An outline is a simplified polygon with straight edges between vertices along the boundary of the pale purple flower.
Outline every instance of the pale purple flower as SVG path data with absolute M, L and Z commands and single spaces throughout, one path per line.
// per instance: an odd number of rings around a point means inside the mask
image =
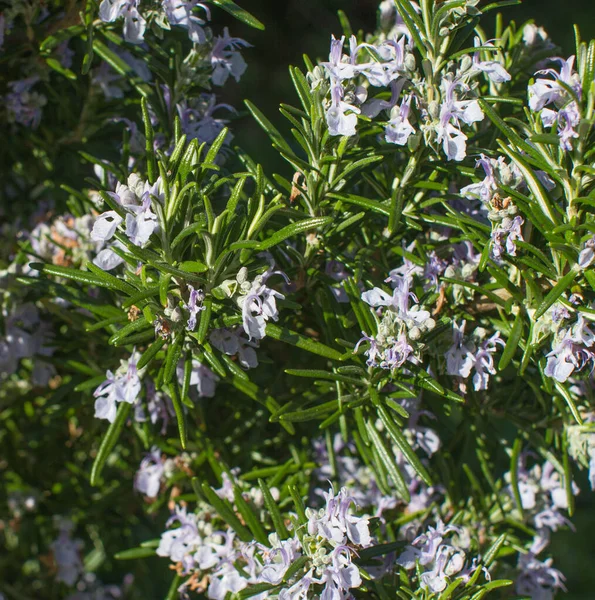
M 122 16 L 124 20 L 124 26 L 123 31 L 125 40 L 131 43 L 138 44 L 143 42 L 146 25 L 146 21 L 138 11 L 138 7 L 140 0 L 102 0 L 99 10 L 99 16 L 102 21 L 107 22 L 113 22 Z
M 465 378 L 469 377 L 475 361 L 473 354 L 469 347 L 464 342 L 464 334 L 466 323 L 463 319 L 460 325 L 453 321 L 453 343 L 445 355 L 447 363 L 447 374 Z
M 8 84 L 11 91 L 4 97 L 9 122 L 15 122 L 30 128 L 35 129 L 40 125 L 42 113 L 42 107 L 46 104 L 47 100 L 44 95 L 31 90 L 32 88 L 39 80 L 39 76 L 32 76 L 25 79 L 11 82 Z
M 269 537 L 270 548 L 257 544 L 263 559 L 263 567 L 258 578 L 259 581 L 269 583 L 273 585 L 279 585 L 282 581 L 288 569 L 300 556 L 300 545 L 298 540 L 294 538 L 286 540 L 279 540 L 277 534 L 270 534 Z
M 342 488 L 336 497 L 331 487 L 328 493 L 323 493 L 326 503 L 325 508 L 318 511 L 307 509 L 308 523 L 307 527 L 309 535 L 319 536 L 336 545 L 343 545 L 349 542 L 360 547 L 367 547 L 372 545 L 372 538 L 369 529 L 369 517 L 358 517 L 350 512 L 350 506 L 355 504 L 355 499 L 349 495 L 346 488 Z
M 95 405 L 95 417 L 103 419 L 107 419 L 110 423 L 114 421 L 117 409 L 116 404 L 122 402 L 133 404 L 137 401 L 141 388 L 141 383 L 136 366 L 138 358 L 138 354 L 134 352 L 127 361 L 121 361 L 122 365 L 114 375 L 109 369 L 106 373 L 106 380 L 95 389 L 94 396 L 96 398 Z
M 357 114 L 361 113 L 360 109 L 343 101 L 344 91 L 340 83 L 332 84 L 331 91 L 332 98 L 330 107 L 326 110 L 326 120 L 329 130 L 329 134 L 333 136 L 339 135 L 344 136 L 352 136 L 356 134 Z
M 524 223 L 524 219 L 520 216 L 516 216 L 512 219 L 505 217 L 499 224 L 495 225 L 492 231 L 491 236 L 492 243 L 491 254 L 495 259 L 500 259 L 505 252 L 511 256 L 516 256 L 516 241 L 524 241 L 521 228 Z
M 190 380 L 190 386 L 196 386 L 199 397 L 207 397 L 211 398 L 215 395 L 216 385 L 220 378 L 212 372 L 209 368 L 202 364 L 197 359 L 192 359 L 192 364 Z M 180 385 L 184 382 L 184 362 L 181 360 L 177 367 L 177 375 Z
M 57 582 L 61 582 L 70 587 L 74 585 L 84 571 L 83 563 L 80 556 L 83 545 L 82 541 L 78 539 L 72 539 L 71 532 L 74 526 L 70 521 L 65 521 L 61 523 L 59 536 L 51 545 L 52 552 L 57 569 L 55 577 Z
M 579 76 L 574 70 L 574 64 L 575 56 L 571 56 L 566 60 L 559 58 L 551 59 L 560 63 L 561 68 L 559 73 L 553 69 L 544 69 L 536 74 L 549 75 L 554 79 L 537 78 L 534 84 L 528 86 L 529 98 L 529 105 L 532 110 L 539 111 L 549 104 L 565 105 L 568 98 L 568 93 L 565 87 L 559 84 L 560 82 L 571 88 L 580 99 L 582 91 Z
M 238 82 L 248 66 L 238 50 L 242 47 L 252 46 L 243 39 L 229 36 L 229 32 L 227 27 L 225 27 L 223 36 L 219 36 L 214 39 L 213 47 L 211 53 L 211 65 L 213 68 L 213 72 L 211 76 L 213 84 L 219 86 L 224 85 L 230 75 Z
M 447 263 L 437 255 L 435 251 L 430 251 L 427 255 L 426 263 L 424 266 L 423 276 L 426 281 L 424 285 L 424 290 L 434 289 L 435 291 L 439 291 L 440 285 L 439 276 L 443 274 L 446 268 Z
M 102 61 L 98 68 L 93 71 L 92 83 L 99 86 L 107 100 L 116 99 L 121 99 L 124 95 L 124 91 L 121 85 L 113 85 L 122 81 L 122 77 L 112 69 L 108 63 Z
M 201 304 L 204 299 L 204 292 L 200 289 L 196 290 L 192 285 L 188 285 L 189 292 L 189 299 L 185 306 L 186 309 L 189 313 L 189 318 L 187 322 L 187 328 L 190 332 L 195 330 L 197 322 L 197 314 L 206 308 Z
M 572 328 L 561 330 L 556 337 L 556 341 L 547 357 L 547 361 L 544 373 L 562 383 L 566 381 L 574 371 L 580 371 L 590 362 L 594 362 L 595 354 L 589 349 L 594 345 L 595 335 L 587 326 L 583 316 L 579 315 L 577 322 Z
M 174 513 L 167 522 L 166 526 L 169 527 L 176 522 L 180 524 L 179 528 L 166 530 L 162 535 L 156 554 L 162 557 L 169 557 L 173 563 L 182 562 L 185 568 L 192 567 L 194 562 L 189 555 L 196 551 L 197 547 L 202 543 L 202 538 L 199 533 L 197 524 L 198 520 L 194 513 L 187 514 L 186 508 L 176 506 Z
M 197 44 L 204 44 L 206 41 L 206 35 L 202 27 L 206 24 L 206 20 L 198 17 L 193 9 L 200 8 L 204 10 L 206 15 L 206 19 L 210 21 L 210 10 L 206 4 L 192 0 L 163 0 L 162 5 L 166 13 L 170 25 L 177 26 L 187 29 L 190 40 Z
M 345 40 L 345 35 L 338 39 L 331 35 L 331 44 L 328 62 L 321 63 L 329 75 L 332 81 L 338 85 L 341 81 L 354 78 L 358 72 L 358 68 L 355 62 L 356 53 L 358 48 L 356 41 L 354 46 L 350 39 L 352 47 L 351 57 L 344 61 L 343 48 Z M 355 40 L 354 36 L 351 37 Z
M 399 277 L 392 275 L 391 282 L 396 287 L 394 287 L 392 296 L 379 288 L 375 288 L 362 294 L 361 299 L 372 307 L 386 307 L 396 313 L 399 319 L 403 321 L 412 321 L 420 326 L 422 324 L 431 317 L 429 312 L 421 309 L 416 305 L 414 310 L 409 307 L 410 299 L 417 303 L 418 300 L 414 293 L 410 291 L 411 281 L 409 277 Z
M 443 94 L 443 101 L 440 107 L 439 121 L 436 127 L 437 141 L 443 144 L 443 150 L 449 160 L 462 161 L 466 155 L 466 143 L 467 137 L 460 129 L 460 122 L 470 125 L 483 120 L 484 115 L 477 100 L 456 100 L 455 89 L 460 88 L 464 93 L 469 87 L 459 80 L 444 78 L 442 82 Z
M 241 576 L 233 564 L 232 558 L 221 562 L 217 569 L 211 573 L 209 586 L 207 592 L 208 597 L 212 600 L 224 600 L 228 593 L 235 594 L 248 587 L 248 581 Z M 232 535 L 231 532 L 226 535 Z
M 113 237 L 118 227 L 123 221 L 123 219 L 116 211 L 111 210 L 101 214 L 97 217 L 90 235 L 91 240 L 98 242 L 107 242 Z
M 222 119 L 213 115 L 218 110 L 224 109 L 236 113 L 235 109 L 231 105 L 220 103 L 216 104 L 216 96 L 213 94 L 201 94 L 199 98 L 181 102 L 176 107 L 180 119 L 183 132 L 187 135 L 189 139 L 197 139 L 201 142 L 212 143 L 229 122 L 228 120 Z M 232 138 L 230 133 L 226 138 L 225 143 L 229 143 Z
M 397 113 L 388 121 L 385 131 L 385 141 L 399 145 L 406 145 L 409 136 L 413 134 L 415 130 L 408 120 L 410 109 L 410 105 L 413 97 L 410 95 L 403 98 Z
M 499 61 L 494 60 L 484 61 L 480 61 L 480 52 L 476 51 L 473 55 L 473 69 L 475 70 L 484 72 L 493 83 L 501 83 L 510 81 L 511 77 L 510 75 Z M 491 43 L 487 42 L 482 44 L 479 37 L 475 37 L 474 42 L 474 47 L 493 47 L 495 51 L 496 49 Z
M 282 275 L 289 284 L 288 278 L 282 272 L 270 270 L 255 278 L 250 289 L 246 295 L 240 297 L 239 301 L 242 311 L 243 328 L 250 340 L 254 339 L 259 340 L 265 336 L 266 322 L 269 320 L 277 321 L 279 316 L 276 304 L 276 299 L 285 299 L 284 295 L 266 286 L 265 283 L 270 276 L 277 274 Z
M 483 181 L 466 186 L 460 190 L 460 194 L 464 197 L 469 199 L 478 198 L 485 204 L 489 203 L 494 193 L 498 187 L 495 176 L 494 167 L 491 160 L 482 153 L 476 163 L 476 168 L 482 167 L 485 173 L 485 177 Z
M 378 343 L 375 338 L 369 336 L 364 332 L 362 330 L 362 337 L 357 343 L 354 349 L 354 353 L 358 352 L 359 346 L 363 343 L 368 342 L 371 346 L 363 353 L 368 357 L 366 363 L 369 366 L 379 366 L 381 359 L 382 361 L 383 354 L 380 349 Z
M 72 65 L 75 52 L 68 47 L 68 39 L 59 45 L 56 49 L 56 53 L 58 56 L 60 64 L 65 68 L 69 69 Z
M 428 526 L 428 530 L 418 536 L 406 547 L 401 555 L 396 560 L 395 562 L 407 570 L 413 569 L 418 561 L 421 566 L 429 565 L 437 559 L 438 551 L 442 543 L 444 538 L 448 533 L 459 531 L 458 527 L 450 525 L 446 525 L 439 519 L 436 524 L 436 527 Z
M 210 334 L 209 339 L 213 347 L 228 355 L 238 355 L 238 360 L 241 366 L 246 369 L 258 367 L 258 358 L 255 350 L 258 346 L 257 343 L 250 341 L 242 337 L 240 329 L 233 330 L 227 329 L 215 329 Z
M 595 235 L 594 235 L 584 242 L 578 256 L 578 266 L 582 269 L 586 269 L 592 264 L 595 259 Z
M 553 600 L 556 590 L 560 589 L 566 591 L 564 584 L 565 579 L 562 573 L 558 570 L 552 567 L 553 561 L 551 558 L 541 562 L 531 551 L 525 554 L 521 554 L 517 565 L 520 573 L 516 581 L 516 592 L 523 596 L 528 596 L 533 600 Z
M 149 498 L 156 498 L 158 494 L 164 474 L 164 467 L 161 458 L 161 451 L 157 446 L 153 446 L 150 451 L 142 460 L 134 479 L 134 488 Z
M 473 366 L 475 373 L 473 377 L 473 383 L 475 391 L 485 390 L 488 388 L 489 376 L 497 373 L 494 364 L 493 355 L 497 349 L 497 345 L 504 346 L 505 344 L 501 338 L 499 332 L 496 333 L 480 344 L 478 349 L 474 355 L 474 364 Z

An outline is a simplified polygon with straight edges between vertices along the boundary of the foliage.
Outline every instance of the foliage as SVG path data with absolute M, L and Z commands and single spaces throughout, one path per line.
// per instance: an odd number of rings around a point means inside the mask
M 1 593 L 7 598 L 148 598 L 205 597 L 469 599 L 509 597 L 550 598 L 565 582 L 546 554 L 551 532 L 571 525 L 578 469 L 587 469 L 595 487 L 594 331 L 593 113 L 595 105 L 595 42 L 577 41 L 576 56 L 560 60 L 546 33 L 534 25 L 496 22 L 495 40 L 481 28 L 481 16 L 508 3 L 479 4 L 477 0 L 382 1 L 376 33 L 353 35 L 347 16 L 340 14 L 345 36 L 331 41 L 329 61 L 289 67 L 298 106 L 280 106 L 293 134 L 287 140 L 253 102 L 245 105 L 294 176 L 273 173 L 232 143 L 235 109 L 218 101 L 212 90 L 244 74 L 247 42 L 208 27 L 221 9 L 258 30 L 262 23 L 230 0 L 210 2 L 107 0 L 97 3 L 15 4 L 4 11 L 4 119 L 15 141 L 2 149 L 4 231 L 11 243 L 3 250 L 0 418 L 4 506 Z M 37 206 L 14 204 L 18 197 L 32 198 Z

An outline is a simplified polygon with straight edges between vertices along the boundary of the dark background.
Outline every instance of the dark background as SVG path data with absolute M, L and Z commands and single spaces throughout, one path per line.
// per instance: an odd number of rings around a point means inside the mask
M 303 66 L 302 54 L 307 53 L 312 60 L 328 58 L 330 34 L 340 35 L 341 29 L 336 13 L 340 8 L 346 13 L 354 30 L 373 31 L 376 25 L 376 10 L 381 0 L 238 0 L 239 4 L 251 12 L 266 25 L 266 30 L 261 32 L 243 25 L 214 10 L 213 26 L 229 25 L 231 35 L 242 37 L 255 46 L 242 52 L 249 66 L 246 76 L 238 83 L 229 80 L 221 97 L 241 111 L 245 97 L 255 103 L 280 130 L 286 131 L 283 118 L 278 112 L 279 103 L 298 104 L 287 69 L 288 65 Z M 591 492 L 583 471 L 579 480 L 581 493 L 577 500 L 576 515 L 572 518 L 577 532 L 563 531 L 554 535 L 549 551 L 555 558 L 554 565 L 566 575 L 569 593 L 560 595 L 563 600 L 595 600 L 595 570 L 592 565 L 595 558 L 595 493 Z M 502 8 L 505 22 L 513 20 L 520 24 L 530 19 L 546 29 L 553 41 L 561 47 L 560 54 L 566 57 L 575 53 L 574 24 L 579 24 L 582 39 L 588 40 L 595 37 L 595 0 L 525 0 L 521 5 Z M 234 128 L 238 133 L 235 141 L 259 161 L 280 172 L 287 172 L 287 168 L 271 149 L 268 138 L 250 117 L 241 118 L 241 127 Z M 489 34 L 490 16 L 483 25 Z

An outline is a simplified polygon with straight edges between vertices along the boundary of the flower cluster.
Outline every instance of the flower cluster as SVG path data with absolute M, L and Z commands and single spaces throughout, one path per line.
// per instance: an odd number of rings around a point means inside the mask
M 410 291 L 412 280 L 411 275 L 401 275 L 393 271 L 387 280 L 394 286 L 392 296 L 380 288 L 375 288 L 362 294 L 362 300 L 374 308 L 382 308 L 381 317 L 376 336 L 372 337 L 363 332 L 363 337 L 358 344 L 365 341 L 369 342 L 369 348 L 365 351 L 368 366 L 379 366 L 385 369 L 393 370 L 402 366 L 408 361 L 415 363 L 419 361 L 417 356 L 423 348 L 420 339 L 424 333 L 431 331 L 435 326 L 435 322 L 428 311 L 421 308 L 414 293 Z M 412 299 L 416 304 L 409 306 Z
M 560 143 L 560 147 L 566 151 L 572 151 L 572 140 L 579 136 L 575 129 L 580 123 L 580 110 L 578 102 L 582 93 L 580 79 L 574 69 L 575 55 L 565 59 L 559 58 L 555 59 L 560 65 L 560 71 L 549 69 L 538 71 L 535 75 L 550 76 L 551 80 L 540 76 L 528 87 L 529 97 L 529 107 L 534 111 L 539 112 L 544 127 L 551 128 L 556 127 Z M 554 105 L 554 109 L 548 107 Z
M 305 530 L 297 529 L 293 537 L 281 540 L 277 534 L 269 535 L 267 545 L 256 542 L 245 543 L 238 540 L 232 529 L 217 530 L 209 517 L 208 507 L 204 507 L 195 513 L 188 513 L 186 509 L 177 507 L 167 526 L 178 523 L 179 527 L 164 532 L 157 550 L 159 556 L 168 557 L 175 563 L 180 574 L 190 577 L 179 590 L 204 591 L 209 599 L 222 600 L 228 592 L 237 593 L 250 585 L 265 584 L 276 587 L 273 596 L 278 598 L 311 597 L 316 594 L 331 598 L 345 597 L 351 589 L 359 587 L 362 582 L 357 566 L 351 562 L 359 550 L 372 545 L 368 517 L 357 517 L 350 509 L 355 501 L 344 488 L 335 496 L 332 489 L 324 493 L 325 507 L 318 510 L 307 508 Z M 287 581 L 286 574 L 299 557 L 306 557 L 303 567 Z M 218 494 L 226 498 L 225 486 L 231 485 L 228 477 Z M 266 591 L 259 595 L 264 598 L 272 596 Z M 229 501 L 233 501 L 233 487 Z M 245 498 L 250 500 L 250 494 L 245 494 Z

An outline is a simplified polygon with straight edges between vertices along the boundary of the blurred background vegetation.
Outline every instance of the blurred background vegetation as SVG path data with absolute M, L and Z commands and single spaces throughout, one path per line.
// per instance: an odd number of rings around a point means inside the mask
M 283 118 L 278 111 L 279 103 L 298 104 L 288 72 L 287 65 L 303 66 L 302 54 L 306 53 L 313 59 L 327 59 L 331 34 L 340 35 L 341 29 L 336 12 L 341 9 L 346 13 L 354 30 L 372 31 L 376 24 L 376 9 L 380 0 L 244 0 L 243 5 L 266 24 L 266 31 L 259 32 L 232 21 L 227 22 L 231 33 L 250 41 L 254 47 L 243 52 L 250 68 L 246 75 L 238 84 L 231 83 L 225 86 L 223 99 L 241 110 L 245 99 L 251 99 L 282 131 L 287 132 Z M 565 531 L 556 533 L 549 549 L 555 557 L 555 564 L 567 577 L 568 594 L 562 595 L 564 600 L 591 600 L 595 598 L 595 570 L 592 565 L 595 554 L 595 493 L 589 492 L 589 484 L 583 473 L 579 483 L 582 493 L 577 497 L 576 512 L 573 521 L 577 532 Z M 595 0 L 524 0 L 520 5 L 503 8 L 504 22 L 513 20 L 519 25 L 531 19 L 538 25 L 544 27 L 565 57 L 575 53 L 574 24 L 578 24 L 582 39 L 595 38 Z M 287 167 L 271 148 L 267 137 L 250 118 L 243 118 L 241 127 L 237 128 L 236 142 L 259 161 L 280 172 L 287 172 Z M 489 22 L 484 25 L 489 34 Z

